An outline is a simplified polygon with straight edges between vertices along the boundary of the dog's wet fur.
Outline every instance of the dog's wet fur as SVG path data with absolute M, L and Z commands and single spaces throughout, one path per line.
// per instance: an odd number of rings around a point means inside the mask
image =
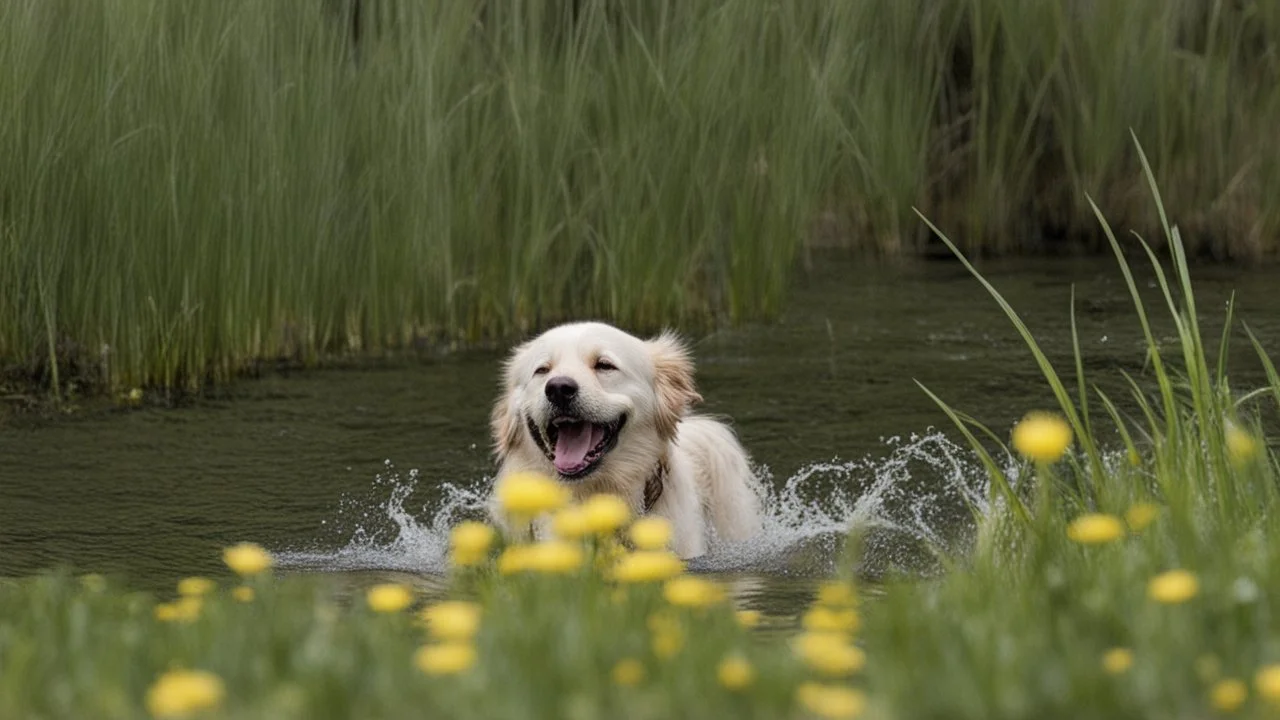
M 515 348 L 504 367 L 501 391 L 492 411 L 491 428 L 499 467 L 494 488 L 515 472 L 533 471 L 549 475 L 570 488 L 577 501 L 598 493 L 611 493 L 626 499 L 635 515 L 647 513 L 668 519 L 673 527 L 672 549 L 685 560 L 703 555 L 714 536 L 729 541 L 745 540 L 760 531 L 761 493 L 746 453 L 733 431 L 721 421 L 691 411 L 702 399 L 695 386 L 693 361 L 685 345 L 671 332 L 646 341 L 605 323 L 583 322 L 560 325 Z M 652 497 L 656 481 L 661 483 L 656 499 L 645 503 L 647 484 Z M 492 502 L 494 520 L 505 527 L 506 519 Z M 534 530 L 542 537 L 547 533 L 545 522 Z

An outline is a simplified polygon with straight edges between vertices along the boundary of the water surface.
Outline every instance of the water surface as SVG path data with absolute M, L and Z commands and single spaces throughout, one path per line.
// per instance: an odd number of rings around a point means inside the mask
M 49 422 L 13 417 L 0 430 L 0 575 L 22 574 L 57 565 L 122 575 L 134 586 L 161 589 L 187 573 L 221 573 L 217 553 L 226 544 L 251 538 L 280 553 L 290 571 L 328 573 L 357 585 L 391 575 L 437 585 L 447 526 L 473 511 L 492 471 L 486 417 L 497 388 L 498 353 L 470 352 L 439 359 L 384 364 L 375 368 L 299 372 L 239 383 L 217 397 L 182 407 L 87 412 Z M 765 537 L 743 547 L 721 549 L 697 566 L 731 580 L 742 603 L 784 614 L 805 598 L 810 583 L 840 562 L 840 539 L 851 526 L 873 527 L 864 571 L 923 567 L 922 542 L 956 545 L 965 525 L 964 501 L 982 501 L 984 480 L 943 415 L 915 381 L 1002 433 L 1025 411 L 1053 401 L 1027 350 L 1003 314 L 978 283 L 954 262 L 934 262 L 889 266 L 827 260 L 797 281 L 788 311 L 775 323 L 728 329 L 694 339 L 704 410 L 729 417 L 776 493 Z M 982 269 L 1021 313 L 1071 383 L 1070 286 L 1076 286 L 1079 335 L 1090 377 L 1115 390 L 1120 370 L 1143 375 L 1142 339 L 1119 272 L 1110 260 L 1058 260 L 993 262 Z M 1229 295 L 1236 290 L 1237 310 L 1274 354 L 1280 344 L 1280 297 L 1273 289 L 1273 270 L 1198 269 L 1197 297 L 1207 330 L 1217 334 Z M 1263 380 L 1249 345 L 1238 341 L 1232 367 L 1237 389 Z M 1142 279 L 1149 309 L 1163 311 L 1149 279 Z M 1172 335 L 1163 315 L 1156 328 L 1166 342 Z

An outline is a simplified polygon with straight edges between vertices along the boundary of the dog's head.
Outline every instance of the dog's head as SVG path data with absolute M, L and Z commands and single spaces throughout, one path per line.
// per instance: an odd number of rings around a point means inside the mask
M 563 481 L 579 481 L 610 465 L 612 452 L 639 454 L 642 448 L 658 449 L 675 436 L 678 423 L 692 405 L 701 399 L 694 386 L 692 361 L 684 345 L 670 332 L 646 341 L 603 323 L 575 323 L 559 326 L 516 348 L 505 365 L 502 392 L 492 412 L 492 429 L 499 462 L 519 453 L 524 457 L 545 458 Z M 628 466 L 642 458 L 628 457 Z

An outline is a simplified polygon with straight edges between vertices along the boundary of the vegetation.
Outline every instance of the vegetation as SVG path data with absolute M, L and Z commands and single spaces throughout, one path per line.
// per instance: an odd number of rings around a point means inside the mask
M 1124 133 L 1132 127 L 1151 150 L 1154 173 L 1189 228 L 1187 250 L 1250 258 L 1274 253 L 1280 216 L 1267 199 L 1279 195 L 1280 5 L 1210 0 L 1116 3 L 888 0 L 761 4 L 752 0 L 450 2 L 75 0 L 11 0 L 0 5 L 0 103 L 0 123 L 0 368 L 60 392 L 88 386 L 120 391 L 143 385 L 192 389 L 268 362 L 508 338 L 566 317 L 601 316 L 640 329 L 765 317 L 778 309 L 795 256 L 809 238 L 895 255 L 921 252 L 928 238 L 910 209 L 919 206 L 974 252 L 1010 252 L 1095 236 L 1086 191 L 1110 217 L 1144 231 L 1157 226 L 1131 180 L 1137 165 Z
M 567 508 L 564 488 L 535 474 L 511 478 L 498 499 L 515 525 L 549 514 L 556 538 L 535 543 L 518 533 L 501 539 L 486 525 L 469 521 L 453 529 L 449 596 L 424 598 L 405 585 L 384 583 L 347 602 L 316 577 L 269 578 L 270 557 L 254 545 L 229 547 L 223 558 L 244 584 L 220 587 L 212 579 L 184 578 L 175 599 L 164 603 L 108 585 L 100 578 L 56 575 L 0 582 L 0 716 L 176 717 L 188 713 L 234 718 L 442 716 L 451 717 L 704 717 L 947 718 L 1273 716 L 1280 702 L 1280 461 L 1265 444 L 1258 404 L 1280 403 L 1280 376 L 1259 343 L 1254 346 L 1272 382 L 1260 391 L 1238 394 L 1225 373 L 1231 322 L 1216 343 L 1201 334 L 1181 233 L 1166 225 L 1174 263 L 1167 274 L 1151 246 L 1143 243 L 1177 327 L 1177 348 L 1167 354 L 1146 331 L 1155 388 L 1133 382 L 1135 416 L 1122 415 L 1114 398 L 1089 389 L 1077 351 L 1075 397 L 995 288 L 986 284 L 1028 342 L 1061 405 L 1055 412 L 1033 412 L 1013 429 L 1011 450 L 994 433 L 940 401 L 991 473 L 990 502 L 975 510 L 977 545 L 939 578 L 895 580 L 862 599 L 846 579 L 829 580 L 798 622 L 781 619 L 781 633 L 751 632 L 759 617 L 733 610 L 720 586 L 687 573 L 667 548 L 671 528 L 653 517 L 630 523 L 624 503 L 607 495 Z M 1144 329 L 1149 319 L 1119 243 L 1098 214 L 1127 279 Z
M 1174 261 L 1168 274 L 1146 242 L 1140 244 L 1151 262 L 1178 331 L 1174 349 L 1162 349 L 1149 329 L 1148 314 L 1111 226 L 1098 214 L 1125 274 L 1145 332 L 1154 384 L 1132 381 L 1134 416 L 1122 415 L 1115 399 L 1088 387 L 1078 349 L 1076 357 L 1077 395 L 1046 360 L 1012 308 L 987 284 L 1026 339 L 1061 405 L 1056 416 L 1031 415 L 1014 429 L 1013 449 L 1027 460 L 1004 467 L 985 449 L 1000 436 L 942 404 L 970 438 L 992 475 L 992 503 L 978 515 L 977 547 L 937 582 L 892 584 L 867 618 L 868 686 L 887 700 L 891 717 L 1011 718 L 1016 717 L 1211 717 L 1239 713 L 1268 718 L 1280 709 L 1280 572 L 1280 463 L 1264 442 L 1259 403 L 1280 402 L 1280 380 L 1268 355 L 1254 342 L 1271 386 L 1242 394 L 1232 388 L 1225 371 L 1232 317 L 1219 340 L 1202 336 L 1184 248 L 1177 228 L 1165 226 Z M 1166 219 L 1164 205 L 1156 195 L 1159 217 Z

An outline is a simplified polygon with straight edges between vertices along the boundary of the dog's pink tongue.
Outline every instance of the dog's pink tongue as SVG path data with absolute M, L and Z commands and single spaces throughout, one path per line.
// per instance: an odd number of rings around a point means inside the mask
M 559 426 L 554 456 L 554 465 L 559 472 L 573 472 L 581 468 L 589 451 L 598 443 L 603 433 L 594 423 L 581 422 Z

